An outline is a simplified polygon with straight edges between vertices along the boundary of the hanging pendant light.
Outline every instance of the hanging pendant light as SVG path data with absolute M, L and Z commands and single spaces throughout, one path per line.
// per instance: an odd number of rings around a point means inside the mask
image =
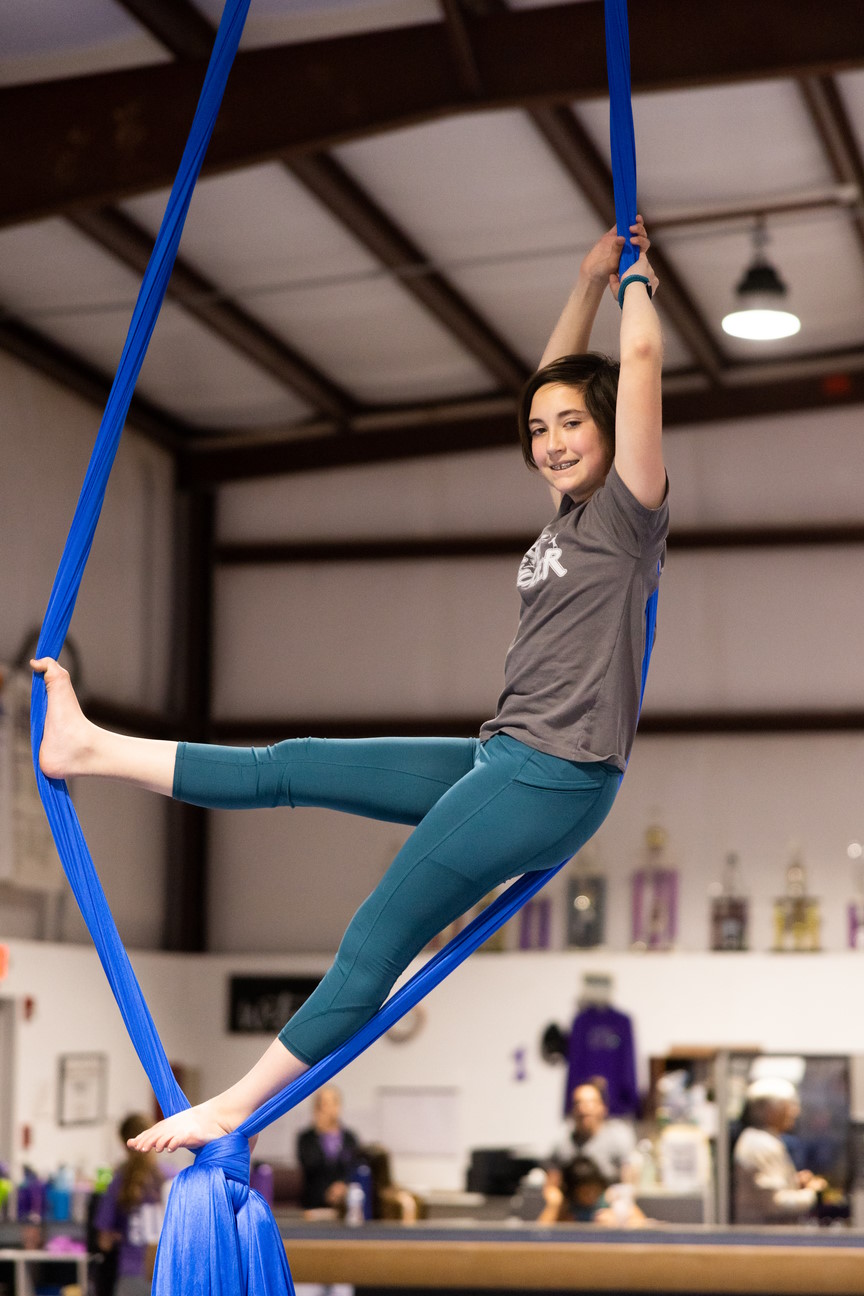
M 754 258 L 735 290 L 740 308 L 725 316 L 722 321 L 723 330 L 731 336 L 752 340 L 774 340 L 792 336 L 801 330 L 800 318 L 782 307 L 788 291 L 775 268 L 767 259 L 764 250 L 769 238 L 764 218 L 758 219 L 754 232 Z

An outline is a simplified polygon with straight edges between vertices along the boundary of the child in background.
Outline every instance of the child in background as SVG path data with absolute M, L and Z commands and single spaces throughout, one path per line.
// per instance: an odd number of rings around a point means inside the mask
M 425 1207 L 416 1195 L 393 1182 L 389 1153 L 382 1145 L 373 1143 L 361 1149 L 361 1158 L 368 1166 L 371 1173 L 372 1199 L 372 1218 L 378 1220 L 394 1220 L 409 1224 L 426 1216 Z
M 561 1170 L 561 1186 L 548 1179 L 544 1189 L 545 1206 L 538 1219 L 539 1223 L 550 1224 L 562 1222 L 592 1223 L 611 1228 L 638 1227 L 646 1223 L 645 1215 L 632 1201 L 630 1194 L 619 1193 L 615 1196 L 596 1163 L 587 1157 L 576 1157 Z M 622 1189 L 626 1185 L 615 1185 L 615 1189 Z
M 150 1296 L 151 1282 L 147 1262 L 148 1247 L 157 1243 L 163 1216 L 163 1191 L 165 1180 L 154 1152 L 143 1153 L 128 1149 L 125 1160 L 117 1169 L 97 1208 L 94 1221 L 99 1249 L 107 1254 L 117 1248 L 117 1281 L 114 1290 L 116 1296 Z M 126 1116 L 118 1128 L 118 1134 L 124 1145 L 141 1134 L 152 1123 L 146 1115 L 135 1113 Z
M 548 1224 L 572 1221 L 584 1223 L 593 1222 L 597 1212 L 607 1206 L 605 1198 L 606 1181 L 596 1163 L 588 1157 L 576 1157 L 562 1168 L 560 1175 L 560 1184 L 548 1180 L 544 1188 L 544 1208 L 537 1222 Z

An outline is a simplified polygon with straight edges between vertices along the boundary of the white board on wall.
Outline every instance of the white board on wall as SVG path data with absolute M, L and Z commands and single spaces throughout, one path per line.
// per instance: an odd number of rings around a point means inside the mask
M 376 1088 L 376 1103 L 377 1125 L 381 1141 L 391 1154 L 403 1156 L 458 1156 L 462 1150 L 460 1110 L 461 1104 L 461 1091 L 455 1087 L 406 1087 L 384 1086 Z

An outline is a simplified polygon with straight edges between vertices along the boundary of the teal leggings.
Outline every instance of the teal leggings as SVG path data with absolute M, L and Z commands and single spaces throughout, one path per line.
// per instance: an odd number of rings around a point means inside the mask
M 416 827 L 378 885 L 351 920 L 334 961 L 313 994 L 280 1032 L 279 1038 L 293 1054 L 309 1065 L 325 1056 L 371 1018 L 407 965 L 437 933 L 508 878 L 554 866 L 575 853 L 593 834 L 610 811 L 622 774 L 610 764 L 571 762 L 547 755 L 500 733 L 484 744 L 474 739 L 287 740 L 272 747 L 258 749 L 179 744 L 175 770 L 174 797 L 208 808 L 318 806 Z

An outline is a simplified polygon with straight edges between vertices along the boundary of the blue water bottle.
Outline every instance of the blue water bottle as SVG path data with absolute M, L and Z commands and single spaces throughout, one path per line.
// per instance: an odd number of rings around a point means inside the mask
M 372 1176 L 370 1167 L 362 1163 L 357 1166 L 354 1177 L 355 1182 L 359 1184 L 363 1192 L 363 1214 L 364 1220 L 368 1221 L 373 1218 L 373 1199 Z

